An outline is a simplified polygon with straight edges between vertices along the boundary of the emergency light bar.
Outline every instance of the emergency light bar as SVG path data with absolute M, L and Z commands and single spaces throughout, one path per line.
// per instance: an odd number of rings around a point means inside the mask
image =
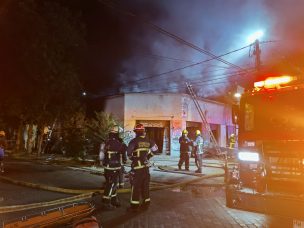
M 280 85 L 284 84 L 288 84 L 290 82 L 294 80 L 294 78 L 290 76 L 283 76 L 279 77 L 270 77 L 263 81 L 254 82 L 254 87 L 257 88 L 273 88 Z

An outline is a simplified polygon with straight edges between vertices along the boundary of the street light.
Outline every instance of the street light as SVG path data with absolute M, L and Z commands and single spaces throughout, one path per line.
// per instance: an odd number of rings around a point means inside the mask
M 247 37 L 247 43 L 250 44 L 254 43 L 255 41 L 260 39 L 264 34 L 263 30 L 259 30 L 251 34 Z
M 241 97 L 241 93 L 236 92 L 234 95 L 235 98 L 240 98 Z

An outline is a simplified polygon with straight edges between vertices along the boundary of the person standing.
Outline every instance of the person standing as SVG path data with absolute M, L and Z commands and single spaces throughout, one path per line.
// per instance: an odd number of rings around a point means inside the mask
M 179 139 L 180 147 L 180 159 L 178 163 L 178 169 L 181 170 L 181 168 L 184 162 L 185 162 L 185 170 L 189 171 L 189 162 L 191 154 L 192 147 L 192 143 L 191 141 L 188 137 L 188 132 L 186 129 L 182 131 L 182 135 Z
M 148 209 L 150 204 L 149 185 L 150 181 L 149 164 L 149 159 L 155 154 L 152 154 L 158 150 L 158 148 L 154 141 L 149 139 L 146 137 L 145 128 L 142 124 L 137 124 L 134 128 L 134 130 L 136 137 L 130 141 L 127 150 L 127 154 L 132 162 L 131 167 L 131 172 L 133 173 L 132 182 L 131 195 L 129 211 L 137 211 L 140 206 L 144 209 Z
M 109 137 L 105 144 L 104 149 L 104 159 L 103 163 L 104 167 L 104 174 L 106 181 L 104 190 L 103 201 L 105 209 L 113 209 L 113 207 L 120 207 L 120 203 L 117 194 L 117 188 L 121 167 L 122 166 L 121 161 L 121 156 L 123 157 L 122 161 L 126 162 L 126 153 L 125 149 L 126 149 L 120 141 L 118 132 L 114 131 L 109 132 Z
M 197 167 L 196 173 L 202 173 L 202 164 L 204 149 L 204 141 L 199 130 L 196 130 L 195 134 L 196 136 L 195 140 L 193 142 L 193 148 L 195 155 L 195 163 Z
M 124 188 L 124 183 L 125 179 L 124 176 L 125 170 L 124 165 L 126 162 L 126 157 L 127 145 L 124 143 L 122 138 L 119 138 L 119 140 L 122 144 L 124 149 L 123 148 L 124 154 L 121 154 L 120 156 L 121 168 L 119 176 L 119 180 L 118 184 L 119 188 Z

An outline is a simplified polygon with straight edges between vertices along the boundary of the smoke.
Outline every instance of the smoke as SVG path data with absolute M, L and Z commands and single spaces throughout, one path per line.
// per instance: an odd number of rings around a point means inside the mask
M 183 1 L 169 0 L 165 1 L 159 0 L 127 0 L 122 2 L 112 1 L 111 7 L 103 5 L 91 22 L 94 21 L 94 26 L 91 43 L 97 43 L 98 48 L 93 48 L 96 54 L 91 62 L 94 66 L 92 72 L 95 76 L 94 86 L 98 89 L 102 88 L 101 94 L 109 94 L 118 92 L 159 92 L 163 91 L 180 92 L 186 92 L 185 82 L 189 82 L 193 85 L 200 96 L 209 97 L 224 95 L 236 85 L 248 82 L 252 77 L 238 74 L 238 69 L 215 60 L 189 67 L 185 67 L 210 58 L 211 57 L 197 51 L 192 48 L 161 33 L 148 23 L 156 25 L 171 33 L 176 35 L 187 41 L 216 55 L 220 55 L 247 45 L 247 37 L 257 30 L 264 30 L 264 36 L 261 41 L 269 40 L 278 42 L 261 43 L 263 71 L 267 72 L 271 71 L 294 70 L 298 72 L 303 61 L 303 48 L 301 44 L 304 34 L 304 27 L 300 25 L 304 15 L 301 11 L 304 5 L 302 0 L 259 0 L 255 1 L 245 0 L 223 0 L 203 1 L 199 0 Z M 254 68 L 254 57 L 249 55 L 249 48 L 221 57 L 225 60 L 246 69 Z M 128 16 L 125 12 L 133 12 L 136 16 Z M 103 85 L 98 85 L 99 80 Z
M 138 48 L 133 54 L 131 58 L 123 60 L 122 65 L 124 70 L 119 79 L 124 83 L 124 91 L 128 91 L 130 83 L 137 83 L 136 91 L 174 91 L 185 92 L 185 82 L 189 82 L 198 89 L 197 91 L 200 96 L 208 97 L 226 93 L 232 83 L 232 86 L 242 76 L 235 76 L 235 72 L 239 69 L 234 69 L 221 62 L 215 60 L 202 64 L 176 71 L 174 69 L 182 68 L 189 65 L 211 58 L 197 51 L 190 47 L 154 30 L 146 23 L 142 29 L 140 37 L 134 36 Z M 250 31 L 260 28 L 262 24 L 267 23 L 266 13 L 263 10 L 262 4 L 250 1 L 237 0 L 227 1 L 222 0 L 212 1 L 202 1 L 198 0 L 186 1 L 170 1 L 153 1 L 162 11 L 161 16 L 152 18 L 151 22 L 191 43 L 216 55 L 222 54 L 246 45 L 246 37 Z M 222 58 L 232 63 L 239 65 L 243 68 L 247 68 L 252 61 L 248 56 L 248 49 Z M 171 59 L 171 61 L 160 58 L 148 58 L 142 54 L 153 54 Z M 146 80 L 140 80 L 140 78 L 150 78 Z M 162 73 L 173 71 L 171 73 L 161 74 Z
M 268 52 L 265 52 L 263 58 L 264 56 L 265 61 L 274 72 L 281 73 L 288 73 L 298 75 L 303 75 L 304 57 L 304 48 L 303 44 L 304 36 L 304 29 L 302 22 L 304 19 L 303 8 L 304 10 L 304 2 L 300 0 L 280 0 L 276 1 L 270 0 L 265 0 L 265 7 L 267 8 L 268 14 L 272 21 L 274 25 L 270 28 L 269 32 L 274 40 L 278 40 L 277 45 L 272 45 Z

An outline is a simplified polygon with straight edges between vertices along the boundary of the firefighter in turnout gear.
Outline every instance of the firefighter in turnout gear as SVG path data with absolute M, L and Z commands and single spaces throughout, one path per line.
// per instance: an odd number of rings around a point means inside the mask
M 204 141 L 199 130 L 196 130 L 195 134 L 196 136 L 195 140 L 193 142 L 193 148 L 195 156 L 195 163 L 197 167 L 196 173 L 202 173 L 202 164 L 204 149 Z
M 229 138 L 229 147 L 230 149 L 234 149 L 235 148 L 236 140 L 235 134 L 232 133 Z
M 114 207 L 119 207 L 120 205 L 117 195 L 118 182 L 122 164 L 126 162 L 126 148 L 123 144 L 119 139 L 119 135 L 117 131 L 112 131 L 109 133 L 109 137 L 105 144 L 104 151 L 105 154 L 103 163 L 104 165 L 104 174 L 106 181 L 103 198 L 104 208 L 107 209 L 112 209 L 114 205 Z
M 133 211 L 137 211 L 140 206 L 144 209 L 148 209 L 150 204 L 149 187 L 150 178 L 149 169 L 149 160 L 158 149 L 157 145 L 151 140 L 146 137 L 145 130 L 144 126 L 141 124 L 137 124 L 134 129 L 136 136 L 135 138 L 131 140 L 128 146 L 127 151 L 128 156 L 132 162 L 131 167 L 131 172 L 133 173 L 132 182 L 131 197 L 130 202 L 131 206 L 127 210 Z M 140 203 L 142 199 L 142 204 Z
M 122 144 L 123 145 L 123 149 L 125 152 L 124 154 L 120 154 L 121 170 L 120 170 L 118 186 L 120 188 L 124 188 L 124 183 L 125 179 L 124 176 L 125 172 L 125 168 L 123 164 L 127 163 L 126 162 L 126 160 L 124 160 L 127 156 L 126 157 L 127 146 L 123 141 L 122 137 L 121 139 L 120 137 L 119 140 Z
M 180 148 L 180 159 L 178 165 L 178 169 L 181 170 L 181 168 L 184 162 L 185 162 L 185 168 L 188 172 L 189 170 L 189 162 L 191 154 L 192 148 L 192 143 L 190 139 L 189 139 L 187 135 L 188 135 L 188 131 L 187 130 L 183 130 L 182 132 L 182 136 L 179 138 Z

